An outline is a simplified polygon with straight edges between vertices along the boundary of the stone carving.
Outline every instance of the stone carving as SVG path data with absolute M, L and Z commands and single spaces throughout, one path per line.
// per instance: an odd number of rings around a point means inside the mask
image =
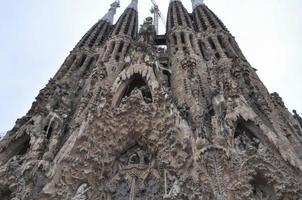
M 81 185 L 80 185 L 76 192 L 75 196 L 70 200 L 87 200 L 87 198 L 86 194 L 90 189 L 90 187 L 85 183 Z
M 96 199 L 105 200 L 158 200 L 162 199 L 209 200 L 265 200 L 302 200 L 302 174 L 301 137 L 302 119 L 295 110 L 292 116 L 287 110 L 281 98 L 275 93 L 270 95 L 258 77 L 254 68 L 247 62 L 234 39 L 215 14 L 199 0 L 191 16 L 179 1 L 171 1 L 168 14 L 167 31 L 164 35 L 156 35 L 151 17 L 147 18 L 138 33 L 137 0 L 132 0 L 130 6 L 114 26 L 112 22 L 115 8 L 110 10 L 83 38 L 72 52 L 58 73 L 40 92 L 28 113 L 16 122 L 15 127 L 4 136 L 0 142 L 0 199 L 29 200 L 61 199 L 84 200 Z M 96 60 L 86 59 L 83 55 Z

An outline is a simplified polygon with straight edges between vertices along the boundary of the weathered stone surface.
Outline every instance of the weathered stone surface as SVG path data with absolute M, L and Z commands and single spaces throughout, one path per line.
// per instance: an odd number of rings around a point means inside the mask
M 249 65 L 231 34 L 213 12 L 202 3 L 195 3 L 191 18 L 180 1 L 171 1 L 169 8 L 166 36 L 167 50 L 157 46 L 155 32 L 149 17 L 138 32 L 137 11 L 130 6 L 122 15 L 114 27 L 110 22 L 115 10 L 109 10 L 110 20 L 101 20 L 91 28 L 67 58 L 56 75 L 39 94 L 27 115 L 16 122 L 16 126 L 8 132 L 0 143 L 0 199 L 27 200 L 31 199 L 114 200 L 151 200 L 155 199 L 220 200 L 244 200 L 248 199 L 263 200 L 302 200 L 302 120 L 295 110 L 293 115 L 287 110 L 282 100 L 277 93 L 269 94 L 259 79 L 254 69 Z

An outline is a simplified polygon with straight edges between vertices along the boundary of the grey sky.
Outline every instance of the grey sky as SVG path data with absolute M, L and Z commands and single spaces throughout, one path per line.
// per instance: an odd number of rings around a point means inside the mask
M 0 57 L 0 133 L 12 128 L 16 119 L 22 117 L 27 112 L 38 93 L 59 68 L 70 51 L 90 27 L 105 14 L 112 0 L 29 0 L 9 1 L 1 0 L 0 15 L 0 36 L 1 40 Z M 290 110 L 295 109 L 302 113 L 302 86 L 301 82 L 302 62 L 302 51 L 301 47 L 302 41 L 302 0 L 205 0 L 206 4 L 219 16 L 236 38 L 245 55 L 253 66 L 258 69 L 258 74 L 271 93 L 277 91 L 281 96 Z M 150 0 L 139 0 L 139 16 L 141 21 L 149 14 Z M 157 0 L 164 15 L 166 15 L 169 0 Z M 118 17 L 131 0 L 121 0 L 121 7 L 117 12 Z M 190 0 L 182 0 L 187 9 L 191 12 L 191 5 Z M 163 32 L 163 24 L 160 28 Z

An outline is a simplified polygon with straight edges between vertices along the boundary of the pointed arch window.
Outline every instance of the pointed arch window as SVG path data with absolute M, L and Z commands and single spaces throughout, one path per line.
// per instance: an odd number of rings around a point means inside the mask
M 133 94 L 140 93 L 140 94 L 145 102 L 147 103 L 151 103 L 152 101 L 152 94 L 150 89 L 146 81 L 142 76 L 138 74 L 134 74 L 131 78 L 126 81 L 121 87 L 120 91 L 118 93 L 118 98 L 115 100 L 113 101 L 117 102 L 114 104 L 116 107 L 120 105 L 124 98 L 125 99 L 129 97 Z
M 251 182 L 251 184 L 255 200 L 273 200 L 277 199 L 276 197 L 274 188 L 268 181 L 265 177 L 263 173 L 259 172 L 256 173 L 258 174 L 256 174 Z
M 81 67 L 84 63 L 87 57 L 87 55 L 85 54 L 83 54 L 80 60 L 78 67 Z
M 247 127 L 243 122 L 239 122 L 236 128 L 234 136 L 236 148 L 241 152 L 245 152 L 251 149 L 251 148 L 258 149 L 259 147 L 260 141 L 256 135 L 252 132 Z

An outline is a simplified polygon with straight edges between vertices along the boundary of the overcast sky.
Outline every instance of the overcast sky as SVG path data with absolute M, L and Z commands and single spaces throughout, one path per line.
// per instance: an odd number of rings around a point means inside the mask
M 112 0 L 0 0 L 0 39 L 1 43 L 0 52 L 0 133 L 7 131 L 12 128 L 16 120 L 26 114 L 38 93 L 55 73 L 71 50 L 90 27 L 106 13 Z M 302 86 L 301 82 L 302 74 L 302 52 L 301 48 L 302 42 L 302 0 L 205 0 L 206 4 L 219 16 L 236 38 L 245 55 L 254 68 L 258 68 L 258 74 L 270 92 L 278 92 L 285 102 L 289 110 L 297 109 L 300 114 L 302 110 Z M 139 17 L 141 22 L 148 15 L 151 5 L 150 0 L 139 0 Z M 166 15 L 169 0 L 157 0 L 164 16 Z M 131 0 L 121 0 L 121 7 L 117 12 L 118 17 Z M 190 0 L 181 0 L 191 13 L 191 5 Z M 162 32 L 164 26 L 160 25 Z

